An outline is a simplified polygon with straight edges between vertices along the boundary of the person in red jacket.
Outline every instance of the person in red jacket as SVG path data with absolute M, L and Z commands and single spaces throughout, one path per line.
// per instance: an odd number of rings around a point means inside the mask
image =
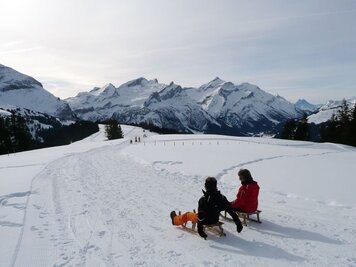
M 245 169 L 241 169 L 238 173 L 239 178 L 241 182 L 241 185 L 237 193 L 236 199 L 232 202 L 231 201 L 231 206 L 233 210 L 239 211 L 242 212 L 251 213 L 256 211 L 258 207 L 258 203 L 259 185 L 253 179 L 249 170 Z

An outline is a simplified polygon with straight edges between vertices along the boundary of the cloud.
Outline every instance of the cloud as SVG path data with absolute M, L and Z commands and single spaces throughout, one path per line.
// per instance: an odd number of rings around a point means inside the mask
M 37 46 L 35 47 L 22 48 L 16 49 L 11 49 L 3 51 L 0 51 L 0 55 L 15 54 L 26 53 L 34 51 L 41 50 L 42 48 L 41 46 Z
M 106 1 L 105 4 L 95 0 L 61 1 L 30 0 L 26 1 L 14 0 L 6 2 L 2 8 L 5 15 L 0 17 L 0 30 L 5 39 L 0 45 L 1 62 L 36 78 L 61 98 L 111 82 L 117 85 L 138 77 L 157 78 L 166 84 L 173 80 L 185 86 L 198 86 L 216 76 L 238 83 L 244 81 L 253 83 L 270 92 L 277 92 L 288 99 L 294 99 L 300 94 L 315 92 L 313 96 L 321 101 L 332 96 L 346 97 L 355 93 L 353 85 L 356 81 L 355 65 L 356 59 L 356 26 L 356 2 L 347 0 L 337 2 L 328 0 L 296 1 L 273 0 L 269 1 L 208 0 L 180 1 L 153 0 L 149 2 L 141 0 Z

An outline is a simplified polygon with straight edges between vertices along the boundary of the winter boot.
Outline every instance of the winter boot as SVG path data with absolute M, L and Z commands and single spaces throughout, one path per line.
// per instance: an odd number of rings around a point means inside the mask
M 174 219 L 177 215 L 175 211 L 172 211 L 170 214 L 171 219 L 172 221 L 172 225 L 176 225 L 174 223 Z

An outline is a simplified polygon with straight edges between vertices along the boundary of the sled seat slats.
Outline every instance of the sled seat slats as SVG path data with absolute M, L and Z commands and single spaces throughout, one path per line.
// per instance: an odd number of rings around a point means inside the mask
M 241 218 L 242 218 L 242 224 L 246 226 L 247 226 L 247 221 L 251 221 L 259 223 L 262 223 L 260 219 L 260 213 L 263 211 L 259 210 L 254 211 L 256 212 L 248 213 L 235 211 L 236 214 Z M 224 213 L 224 216 L 221 217 L 224 217 L 226 219 L 228 219 L 226 210 Z M 251 215 L 255 215 L 256 217 L 256 219 L 250 217 Z

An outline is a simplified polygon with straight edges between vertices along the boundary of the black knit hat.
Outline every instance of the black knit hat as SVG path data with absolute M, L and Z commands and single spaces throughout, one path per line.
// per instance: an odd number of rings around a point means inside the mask
M 217 180 L 213 177 L 208 177 L 207 179 L 206 177 L 205 185 L 205 189 L 208 191 L 213 191 L 217 189 Z

